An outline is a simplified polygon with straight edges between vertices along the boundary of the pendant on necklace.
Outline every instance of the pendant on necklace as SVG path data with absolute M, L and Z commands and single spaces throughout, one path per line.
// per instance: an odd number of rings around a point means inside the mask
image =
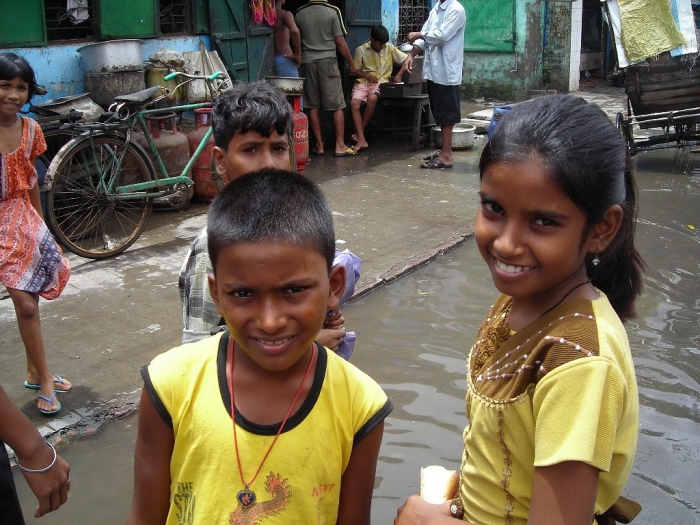
M 244 489 L 240 490 L 237 495 L 237 499 L 240 504 L 245 508 L 246 508 L 254 504 L 256 500 L 256 496 L 254 492 L 250 490 L 247 484 Z

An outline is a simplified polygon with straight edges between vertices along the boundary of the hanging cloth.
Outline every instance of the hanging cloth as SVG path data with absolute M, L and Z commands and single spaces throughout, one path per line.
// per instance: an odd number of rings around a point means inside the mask
M 250 0 L 251 4 L 251 8 L 253 16 L 253 23 L 258 24 L 262 22 L 263 18 L 263 10 L 264 12 L 263 4 L 263 0 Z
M 88 0 L 67 0 L 67 6 L 66 8 L 68 19 L 75 25 L 79 24 L 89 19 Z
M 264 0 L 264 18 L 268 25 L 274 27 L 276 22 L 276 17 L 275 0 Z

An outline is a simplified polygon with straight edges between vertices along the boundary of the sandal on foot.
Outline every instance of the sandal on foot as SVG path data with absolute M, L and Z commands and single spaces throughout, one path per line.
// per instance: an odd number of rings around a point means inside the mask
M 439 169 L 452 168 L 454 164 L 445 164 L 441 159 L 437 158 L 421 163 L 420 166 L 421 168 L 430 169 Z
M 47 410 L 39 408 L 40 412 L 45 415 L 53 415 L 57 413 L 61 410 L 62 406 L 60 401 L 56 400 L 57 407 L 55 409 L 51 409 Z M 38 398 L 43 400 L 47 402 L 52 406 L 54 401 L 56 397 L 56 391 L 49 397 L 43 396 L 42 394 L 38 394 Z
M 441 150 L 434 151 L 434 152 L 423 157 L 422 156 L 422 160 L 429 161 L 439 156 L 441 152 Z
M 353 148 L 349 147 L 344 151 L 339 153 L 338 152 L 334 152 L 334 157 L 346 157 L 353 156 L 357 155 L 357 153 Z
M 311 150 L 311 154 L 315 156 L 325 156 L 325 152 L 324 151 L 320 151 L 320 152 L 316 149 L 315 148 Z
M 54 387 L 54 391 L 58 393 L 66 393 L 70 391 L 73 385 L 67 387 L 66 389 L 67 382 L 65 379 L 54 373 L 53 377 Z M 24 387 L 28 389 L 36 390 L 40 390 L 41 385 L 38 383 L 30 383 L 27 379 L 24 382 Z

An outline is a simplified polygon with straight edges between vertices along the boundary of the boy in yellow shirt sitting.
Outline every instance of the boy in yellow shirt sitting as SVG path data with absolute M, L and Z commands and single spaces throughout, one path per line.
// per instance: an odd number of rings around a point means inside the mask
M 356 132 L 351 138 L 355 144 L 353 148 L 356 152 L 369 147 L 363 132 L 373 116 L 380 93 L 380 84 L 388 82 L 394 65 L 401 65 L 401 68 L 393 80 L 399 83 L 405 71 L 410 71 L 413 59 L 388 42 L 389 38 L 388 30 L 383 25 L 377 25 L 372 28 L 369 41 L 358 47 L 355 52 L 354 61 L 358 70 L 357 79 L 353 88 L 351 102 L 351 110 Z M 366 104 L 364 116 L 361 112 L 362 103 Z

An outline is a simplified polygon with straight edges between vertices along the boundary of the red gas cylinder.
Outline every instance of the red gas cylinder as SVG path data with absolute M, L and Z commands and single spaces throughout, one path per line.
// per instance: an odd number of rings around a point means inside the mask
M 296 157 L 297 171 L 301 171 L 305 169 L 306 165 L 309 161 L 309 145 L 308 122 L 308 118 L 301 110 L 301 96 L 290 97 L 293 109 L 292 120 L 293 124 L 294 144 Z
M 165 169 L 169 175 L 180 175 L 189 160 L 189 149 L 186 135 L 178 130 L 175 113 L 163 113 L 165 114 L 149 115 L 146 119 L 153 142 L 163 162 Z M 140 133 L 132 133 L 132 140 L 138 143 L 148 152 L 155 164 L 155 160 L 152 155 L 146 138 Z
M 215 143 L 212 135 L 192 167 L 192 175 L 194 186 L 195 198 L 201 202 L 211 202 L 218 193 L 218 190 L 212 178 L 212 150 Z M 209 129 L 211 125 L 211 118 L 212 108 L 201 108 L 194 110 L 194 130 L 188 134 L 189 151 L 191 156 L 194 154 L 202 139 Z

